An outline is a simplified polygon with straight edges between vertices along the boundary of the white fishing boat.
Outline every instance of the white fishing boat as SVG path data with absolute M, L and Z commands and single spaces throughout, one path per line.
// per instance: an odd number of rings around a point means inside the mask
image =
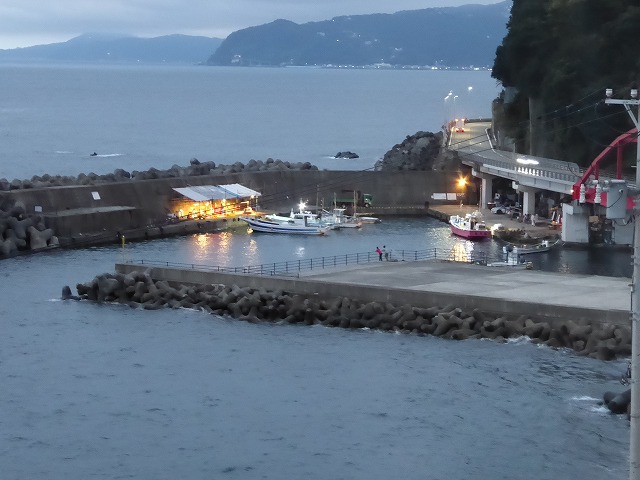
M 517 255 L 508 255 L 506 259 L 503 261 L 488 262 L 485 266 L 496 268 L 501 268 L 529 270 L 533 268 L 532 262 L 528 262 L 520 260 Z
M 240 219 L 246 222 L 251 228 L 254 231 L 270 233 L 296 234 L 311 235 L 322 235 L 326 234 L 330 227 L 326 226 L 303 224 L 296 223 L 293 219 L 288 219 L 285 216 L 286 221 L 277 221 L 272 219 L 253 217 L 240 217 Z
M 363 223 L 360 219 L 355 217 L 351 217 L 345 214 L 346 209 L 342 208 L 334 208 L 332 212 L 323 211 L 322 220 L 327 222 L 337 229 L 342 228 L 361 228 Z
M 558 240 L 554 241 L 548 240 L 544 240 L 535 244 L 523 244 L 517 245 L 511 244 L 503 246 L 503 252 L 508 253 L 512 253 L 515 255 L 521 255 L 526 254 L 547 252 L 560 241 Z
M 331 218 L 325 218 L 325 216 L 320 216 L 310 211 L 305 210 L 306 206 L 304 202 L 300 202 L 298 206 L 298 210 L 296 213 L 292 207 L 289 216 L 286 216 L 274 214 L 268 214 L 264 216 L 265 220 L 289 224 L 293 223 L 299 225 L 308 226 L 327 227 L 330 229 L 334 228 L 334 224 Z

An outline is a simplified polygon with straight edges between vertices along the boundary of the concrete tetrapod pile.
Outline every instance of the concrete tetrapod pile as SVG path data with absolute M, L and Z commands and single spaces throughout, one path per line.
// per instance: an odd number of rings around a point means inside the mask
M 36 214 L 32 215 L 28 215 L 24 206 L 21 202 L 15 202 L 9 201 L 3 202 L 0 206 L 0 258 L 7 257 L 17 254 L 20 251 L 30 250 L 31 251 L 58 246 L 59 242 L 52 229 L 45 227 L 42 217 Z
M 40 176 L 36 175 L 24 180 L 16 179 L 10 181 L 5 178 L 0 178 L 0 192 L 5 191 L 75 185 L 96 185 L 100 184 L 169 178 L 177 178 L 195 176 L 218 175 L 247 172 L 282 170 L 319 170 L 308 162 L 292 162 L 269 158 L 265 161 L 252 159 L 246 163 L 238 162 L 228 165 L 216 163 L 212 161 L 201 162 L 195 158 L 191 158 L 189 166 L 180 166 L 176 164 L 169 169 L 161 170 L 154 168 L 142 171 L 135 171 L 129 172 L 121 168 L 116 169 L 111 173 L 99 175 L 92 172 L 87 174 L 82 173 L 77 176 L 51 175 L 47 174 Z
M 529 337 L 532 342 L 544 344 L 554 348 L 571 348 L 579 354 L 603 360 L 629 356 L 631 352 L 631 335 L 630 328 L 608 323 L 592 323 L 568 321 L 549 321 L 521 316 L 496 315 L 476 310 L 466 312 L 453 305 L 426 308 L 379 302 L 364 303 L 347 298 L 319 299 L 286 292 L 218 284 L 173 286 L 162 280 L 153 280 L 146 271 L 138 271 L 127 274 L 102 274 L 87 282 L 76 285 L 78 296 L 73 296 L 70 287 L 64 286 L 62 299 L 83 299 L 101 302 L 118 302 L 143 309 L 176 308 L 193 308 L 220 315 L 229 315 L 240 320 L 252 322 L 274 322 L 312 324 L 355 329 L 363 328 L 433 335 L 456 340 L 484 338 L 502 341 L 508 338 Z
M 477 310 L 466 312 L 454 305 L 436 306 L 426 308 L 379 302 L 364 303 L 347 298 L 319 299 L 286 292 L 219 284 L 173 286 L 163 280 L 153 280 L 147 271 L 137 271 L 131 273 L 101 274 L 90 281 L 76 285 L 78 295 L 73 295 L 69 285 L 62 288 L 62 299 L 87 300 L 101 302 L 118 302 L 132 307 L 153 310 L 163 308 L 184 308 L 197 309 L 217 315 L 228 315 L 239 320 L 253 323 L 266 322 L 314 325 L 355 329 L 365 328 L 436 336 L 456 340 L 487 338 L 502 342 L 509 338 L 527 337 L 533 342 L 556 348 L 569 348 L 584 356 L 604 360 L 631 356 L 631 328 L 609 323 L 594 323 L 566 321 L 548 321 L 522 316 L 516 317 L 491 314 Z M 618 394 L 607 392 L 603 401 L 614 414 L 628 412 L 630 400 L 628 392 Z

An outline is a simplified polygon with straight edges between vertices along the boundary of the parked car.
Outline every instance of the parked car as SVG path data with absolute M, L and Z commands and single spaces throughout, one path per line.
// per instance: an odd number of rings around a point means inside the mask
M 498 214 L 506 214 L 507 212 L 507 207 L 502 205 L 498 205 L 492 208 L 491 209 L 491 213 Z

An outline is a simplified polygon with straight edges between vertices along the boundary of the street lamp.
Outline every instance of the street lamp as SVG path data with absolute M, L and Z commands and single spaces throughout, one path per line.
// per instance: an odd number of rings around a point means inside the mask
M 453 93 L 451 90 L 444 99 L 444 106 L 445 122 L 446 127 L 447 125 L 447 130 L 449 127 L 451 118 L 450 117 L 450 112 L 448 108 L 447 109 L 448 101 L 453 95 Z
M 454 95 L 453 98 L 453 116 L 455 120 L 456 118 L 456 111 L 457 113 L 456 104 L 456 100 L 458 97 L 458 95 Z
M 630 433 L 630 480 L 640 479 L 640 368 L 640 214 L 640 197 L 636 191 L 636 197 L 634 203 L 634 219 L 633 274 L 631 289 L 631 323 L 632 328 L 631 393 Z M 640 102 L 637 88 L 632 88 L 630 92 L 631 99 L 613 99 L 613 89 L 607 88 L 605 92 L 606 97 L 605 104 L 623 105 L 636 127 L 636 137 L 640 132 Z M 640 141 L 636 148 L 636 187 L 640 187 Z M 638 106 L 637 117 L 632 113 L 631 106 Z

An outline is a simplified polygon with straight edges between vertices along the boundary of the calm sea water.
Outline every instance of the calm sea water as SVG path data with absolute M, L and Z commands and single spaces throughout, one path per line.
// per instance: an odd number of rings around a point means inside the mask
M 625 361 L 601 362 L 519 341 L 501 345 L 486 341 L 455 342 L 420 336 L 283 325 L 252 325 L 188 310 L 149 312 L 111 305 L 58 301 L 62 286 L 87 281 L 124 258 L 225 265 L 241 265 L 369 251 L 382 244 L 393 250 L 439 248 L 469 251 L 472 245 L 450 236 L 445 225 L 430 219 L 394 218 L 358 231 L 333 232 L 325 238 L 270 236 L 240 231 L 182 237 L 135 244 L 55 252 L 0 261 L 4 292 L 0 306 L 0 451 L 4 478 L 280 479 L 285 478 L 334 479 L 495 479 L 620 478 L 628 476 L 629 422 L 597 405 L 605 390 L 623 391 L 618 379 L 626 366 Z M 334 150 L 352 149 L 371 162 L 409 133 L 440 128 L 447 91 L 493 84 L 486 73 L 341 71 L 293 69 L 205 69 L 34 67 L 4 68 L 0 77 L 3 145 L 0 176 L 25 178 L 34 174 L 94 171 L 130 170 L 183 164 L 192 156 L 221 162 L 274 157 L 331 163 Z M 538 257 L 539 267 L 574 272 L 594 266 L 613 275 L 605 255 L 562 250 Z M 496 253 L 500 247 L 489 242 L 477 248 Z M 118 156 L 90 158 L 91 151 Z M 487 102 L 476 113 L 484 116 Z
M 500 93 L 495 81 L 487 72 L 308 69 L 302 68 L 118 67 L 0 65 L 0 178 L 29 178 L 33 175 L 49 174 L 108 173 L 119 167 L 129 171 L 185 165 L 193 158 L 225 164 L 275 158 L 294 162 L 309 161 L 323 168 L 362 170 L 370 167 L 392 147 L 417 131 L 439 131 L 445 119 L 457 114 L 473 118 L 490 116 L 491 101 Z M 357 161 L 333 160 L 332 155 L 345 149 L 361 156 Z M 443 99 L 451 89 L 458 97 L 455 101 Z

